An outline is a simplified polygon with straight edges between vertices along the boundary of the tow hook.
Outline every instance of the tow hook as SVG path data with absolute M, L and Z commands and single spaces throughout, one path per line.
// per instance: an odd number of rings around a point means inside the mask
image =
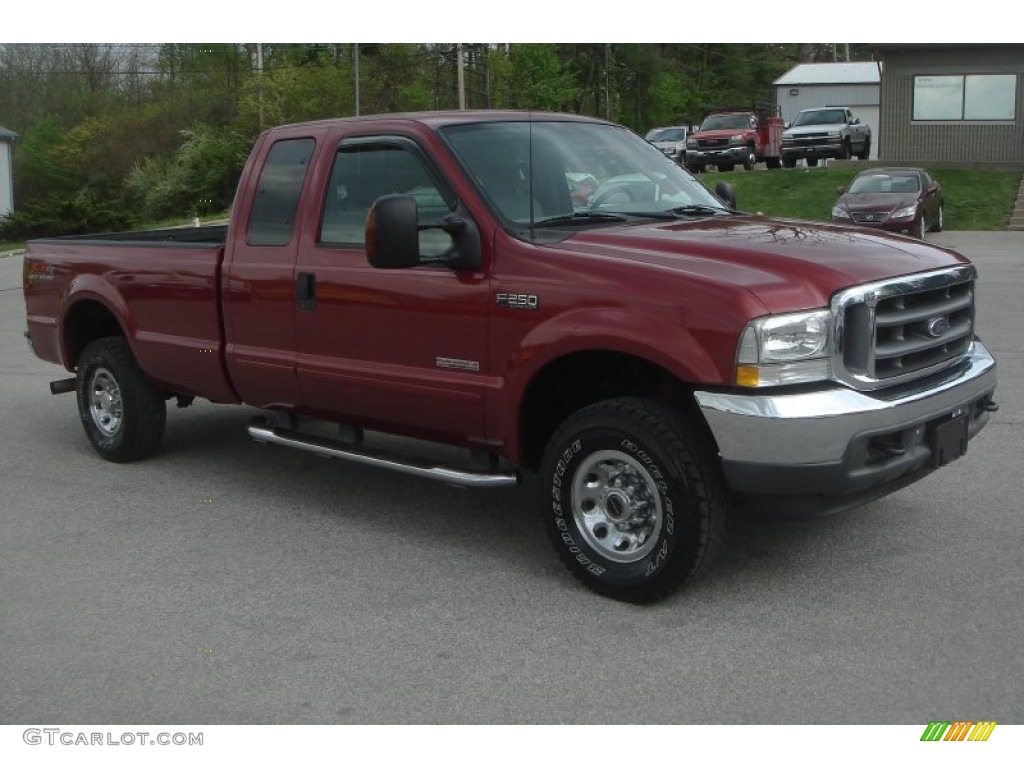
M 979 402 L 979 408 L 983 411 L 991 413 L 999 410 L 999 406 L 991 397 L 987 397 Z

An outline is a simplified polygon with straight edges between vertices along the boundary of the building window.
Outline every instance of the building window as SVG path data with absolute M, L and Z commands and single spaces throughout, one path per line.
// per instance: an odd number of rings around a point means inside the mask
M 913 121 L 1011 121 L 1015 119 L 1017 75 L 996 75 L 914 76 L 914 89 Z

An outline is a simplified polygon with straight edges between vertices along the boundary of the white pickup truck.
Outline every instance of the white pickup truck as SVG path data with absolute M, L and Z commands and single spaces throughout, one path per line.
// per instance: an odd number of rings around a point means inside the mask
M 820 158 L 848 159 L 855 156 L 860 159 L 868 159 L 871 147 L 871 129 L 854 116 L 848 107 L 828 107 L 802 110 L 793 122 L 785 127 L 782 140 L 782 158 L 784 167 L 794 167 L 798 159 L 805 158 L 808 166 L 816 166 Z

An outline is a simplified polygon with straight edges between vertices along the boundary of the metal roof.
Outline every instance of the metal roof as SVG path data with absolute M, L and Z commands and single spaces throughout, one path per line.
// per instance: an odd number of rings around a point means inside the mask
M 18 134 L 11 131 L 0 126 L 0 141 L 13 141 L 19 138 Z
M 809 85 L 842 84 L 876 84 L 880 82 L 879 62 L 814 63 L 798 65 L 782 76 L 774 81 L 774 85 Z

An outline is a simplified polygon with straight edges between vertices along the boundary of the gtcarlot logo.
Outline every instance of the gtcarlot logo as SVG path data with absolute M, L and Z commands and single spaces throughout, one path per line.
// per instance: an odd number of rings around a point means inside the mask
M 100 746 L 203 746 L 203 732 L 195 733 L 153 733 L 141 731 L 130 731 L 117 733 L 107 732 L 79 732 L 64 730 L 57 728 L 29 728 L 24 731 L 22 737 L 24 742 L 29 745 Z

